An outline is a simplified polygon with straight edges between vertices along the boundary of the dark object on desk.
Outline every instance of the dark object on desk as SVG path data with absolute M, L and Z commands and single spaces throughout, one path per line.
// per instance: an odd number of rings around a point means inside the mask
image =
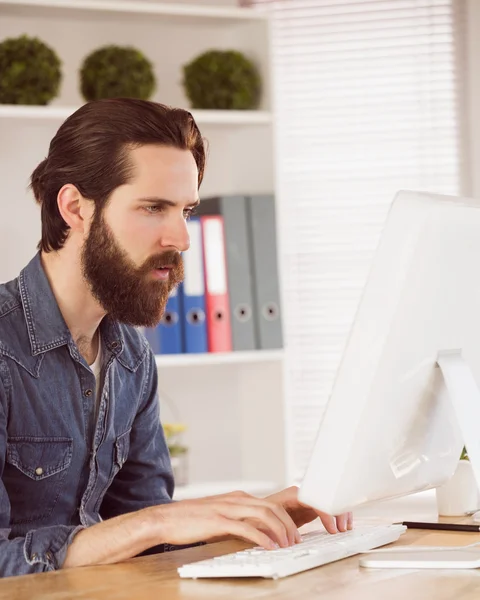
M 206 545 L 207 542 L 203 541 L 182 545 L 174 545 L 166 543 L 157 545 L 147 549 L 135 556 L 146 556 L 185 549 Z
M 480 526 L 476 525 L 463 524 L 443 523 L 436 523 L 412 522 L 406 521 L 401 524 L 405 526 L 410 529 L 420 529 L 435 530 L 450 531 L 465 532 L 469 532 L 480 533 Z

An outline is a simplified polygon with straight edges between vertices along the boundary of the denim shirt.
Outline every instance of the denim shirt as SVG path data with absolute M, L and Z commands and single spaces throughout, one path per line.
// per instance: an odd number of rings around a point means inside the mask
M 173 481 L 170 459 L 160 421 L 155 359 L 145 338 L 135 329 L 103 318 L 100 328 L 103 350 L 103 388 L 95 421 L 95 377 L 79 351 L 63 318 L 37 254 L 16 279 L 0 286 L 0 577 L 54 570 L 62 566 L 69 545 L 80 530 L 114 516 L 172 501 Z

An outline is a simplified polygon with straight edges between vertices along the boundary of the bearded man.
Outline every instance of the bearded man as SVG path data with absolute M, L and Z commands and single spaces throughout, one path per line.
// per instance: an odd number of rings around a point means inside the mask
M 171 291 L 183 278 L 182 254 L 190 248 L 186 221 L 199 202 L 199 189 L 205 170 L 204 141 L 190 112 L 136 99 L 112 99 L 87 103 L 65 120 L 53 138 L 47 156 L 31 174 L 31 187 L 41 212 L 41 237 L 37 253 L 15 279 L 0 286 L 0 576 L 18 575 L 63 568 L 116 562 L 147 552 L 158 552 L 234 536 L 268 548 L 291 545 L 300 540 L 297 527 L 320 516 L 328 531 L 346 530 L 351 524 L 351 515 L 329 517 L 299 503 L 295 486 L 263 499 L 239 491 L 203 499 L 173 502 L 174 485 L 169 454 L 160 420 L 155 357 L 138 327 L 158 325 Z

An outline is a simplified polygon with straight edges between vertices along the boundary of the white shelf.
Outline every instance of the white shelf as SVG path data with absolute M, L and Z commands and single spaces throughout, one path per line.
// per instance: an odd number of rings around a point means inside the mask
M 237 7 L 227 7 L 176 3 L 150 2 L 139 0 L 0 0 L 0 9 L 4 7 L 20 10 L 24 8 L 75 10 L 122 14 L 138 14 L 148 16 L 160 16 L 184 18 L 201 18 L 236 21 L 255 20 L 264 20 L 268 17 L 263 13 L 252 9 Z
M 251 125 L 268 124 L 272 122 L 272 117 L 271 113 L 267 111 L 213 110 L 203 110 L 187 109 L 192 113 L 195 119 L 198 124 L 223 125 Z M 0 105 L 0 118 L 7 119 L 29 119 L 52 120 L 64 120 L 75 111 L 79 107 L 50 105 L 46 106 L 28 105 Z
M 174 494 L 174 500 L 179 500 L 199 498 L 212 495 L 222 494 L 235 491 L 242 491 L 255 496 L 266 496 L 278 490 L 280 486 L 277 483 L 268 481 L 219 481 L 217 482 L 208 482 L 176 487 Z
M 256 351 L 234 351 L 226 353 L 214 353 L 188 354 L 156 355 L 156 361 L 157 367 L 161 368 L 165 367 L 184 366 L 198 366 L 238 364 L 244 364 L 282 361 L 284 354 L 283 350 L 258 350 Z
M 254 110 L 203 110 L 187 109 L 191 112 L 198 124 L 241 125 L 251 125 L 270 124 L 272 121 L 272 113 L 268 111 Z

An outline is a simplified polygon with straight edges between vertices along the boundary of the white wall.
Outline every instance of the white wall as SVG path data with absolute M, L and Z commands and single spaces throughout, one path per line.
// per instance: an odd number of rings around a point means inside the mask
M 468 179 L 466 193 L 474 197 L 480 198 L 480 0 L 466 0 L 465 6 L 466 12 L 466 31 L 465 48 L 466 70 L 466 107 L 465 124 L 467 136 L 467 149 Z
M 202 365 L 189 367 L 187 376 L 182 368 L 159 368 L 159 393 L 161 401 L 161 417 L 164 422 L 180 420 L 189 424 L 183 438 L 189 449 L 189 469 L 191 482 L 231 480 L 258 480 L 284 482 L 284 430 L 282 406 L 282 362 L 264 362 L 240 367 L 221 365 L 206 367 Z M 192 381 L 195 381 L 195 390 L 192 394 Z M 170 403 L 175 404 L 173 413 Z

